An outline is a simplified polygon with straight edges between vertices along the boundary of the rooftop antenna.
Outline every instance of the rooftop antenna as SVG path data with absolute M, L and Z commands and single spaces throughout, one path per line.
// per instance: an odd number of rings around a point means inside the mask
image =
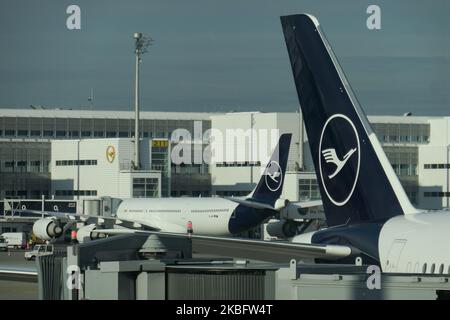
M 136 170 L 140 169 L 139 144 L 140 133 L 139 130 L 139 65 L 142 60 L 141 56 L 148 51 L 148 47 L 152 44 L 153 39 L 143 36 L 141 32 L 137 32 L 132 36 L 135 40 L 135 102 L 135 133 L 134 137 L 135 145 L 134 144 L 135 150 L 134 155 L 133 168 Z

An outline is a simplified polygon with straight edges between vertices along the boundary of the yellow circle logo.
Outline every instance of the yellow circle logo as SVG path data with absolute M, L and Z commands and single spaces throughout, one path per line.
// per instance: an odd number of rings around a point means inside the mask
M 116 153 L 114 146 L 108 146 L 106 150 L 106 157 L 109 163 L 112 163 L 114 161 Z

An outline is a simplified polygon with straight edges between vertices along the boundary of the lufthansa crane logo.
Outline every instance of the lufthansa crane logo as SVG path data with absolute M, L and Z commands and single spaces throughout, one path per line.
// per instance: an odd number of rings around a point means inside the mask
M 319 145 L 319 166 L 320 176 L 324 190 L 327 196 L 332 203 L 337 206 L 343 206 L 349 201 L 355 189 L 359 174 L 360 166 L 360 144 L 358 132 L 353 122 L 346 116 L 342 114 L 334 114 L 326 121 L 321 133 Z
M 116 152 L 114 146 L 111 146 L 111 145 L 107 147 L 106 152 L 106 157 L 108 162 L 111 163 L 114 161 L 116 154 Z
M 333 148 L 329 148 L 331 149 L 326 149 L 322 151 L 322 153 L 327 163 L 331 163 L 335 164 L 336 168 L 334 172 L 331 175 L 327 176 L 331 179 L 335 177 L 341 170 L 350 158 L 353 153 L 358 149 L 356 148 L 350 149 L 344 156 L 342 160 L 340 160 L 336 153 L 336 150 Z
M 268 188 L 270 190 L 274 192 L 278 190 L 281 186 L 283 177 L 281 168 L 278 162 L 276 161 L 271 161 L 268 165 L 266 169 L 265 176 L 265 181 Z

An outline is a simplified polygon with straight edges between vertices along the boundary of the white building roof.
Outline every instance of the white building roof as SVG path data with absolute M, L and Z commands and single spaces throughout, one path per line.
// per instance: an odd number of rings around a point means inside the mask
M 24 109 L 0 108 L 0 116 L 9 117 L 49 118 L 71 118 L 106 119 L 104 118 L 113 119 L 134 119 L 134 111 L 99 110 L 94 111 L 88 110 L 78 110 L 56 109 Z M 221 114 L 219 113 L 193 112 L 158 112 L 140 111 L 140 119 L 157 120 L 209 120 L 212 115 Z
M 134 119 L 134 111 L 98 110 L 93 111 L 84 109 L 71 110 L 67 109 L 48 109 L 4 108 L 0 107 L 0 116 L 9 117 L 51 118 L 76 118 L 99 119 Z M 225 113 L 217 112 L 179 112 L 147 111 L 140 111 L 140 119 L 151 120 L 210 120 L 212 116 L 248 114 L 255 113 L 260 114 L 267 113 L 258 111 L 246 112 L 229 112 Z M 440 116 L 410 116 L 374 115 L 368 116 L 370 123 L 427 123 L 431 120 L 449 118 Z M 281 112 L 282 114 L 286 113 L 299 114 L 294 112 Z M 267 112 L 270 114 L 276 114 L 280 112 Z

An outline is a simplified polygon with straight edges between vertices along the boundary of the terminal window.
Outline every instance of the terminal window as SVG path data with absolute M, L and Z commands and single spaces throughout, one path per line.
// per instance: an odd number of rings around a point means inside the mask
M 437 163 L 435 164 L 424 164 L 424 169 L 450 169 L 450 163 Z
M 261 166 L 261 162 L 259 161 L 253 162 L 249 161 L 246 161 L 242 162 L 221 162 L 216 163 L 216 167 L 257 167 Z
M 450 192 L 444 192 L 435 191 L 431 192 L 424 192 L 424 197 L 450 197 Z
M 115 132 L 110 131 L 106 133 L 106 136 L 109 138 L 116 137 L 116 132 L 114 131 Z
M 5 172 L 14 172 L 15 165 L 14 161 L 5 161 L 3 164 L 2 169 L 1 167 L 0 171 Z
M 102 131 L 95 131 L 94 133 L 94 137 L 104 137 L 104 132 Z
M 82 131 L 81 134 L 82 137 L 90 137 L 91 136 L 91 132 L 89 131 Z
M 314 200 L 319 199 L 321 198 L 319 188 L 316 179 L 299 179 L 299 194 L 300 200 Z
M 43 136 L 46 137 L 53 137 L 54 133 L 53 135 L 53 131 L 48 130 L 44 130 L 43 132 Z
M 57 132 L 56 130 L 56 137 L 66 137 L 66 131 L 62 131 L 58 130 Z
M 24 172 L 26 171 L 27 163 L 26 161 L 18 161 L 17 164 L 17 170 L 15 171 L 20 172 Z
M 97 196 L 97 190 L 56 190 L 55 192 L 55 196 Z
M 15 130 L 5 130 L 5 136 L 15 136 Z
M 56 160 L 56 166 L 78 166 L 93 165 L 97 165 L 97 160 Z
M 5 168 L 13 168 L 14 166 L 14 161 L 5 161 L 4 164 Z
M 429 124 L 397 124 L 377 123 L 373 123 L 372 126 L 378 137 L 382 139 L 379 139 L 384 142 L 399 143 L 397 142 L 406 143 L 411 143 L 415 144 L 420 143 L 425 143 L 429 142 L 429 136 L 430 128 Z
M 79 136 L 79 132 L 77 131 L 71 131 L 70 134 L 71 137 L 74 138 L 78 138 Z
M 134 178 L 133 181 L 133 198 L 152 197 L 157 197 L 158 195 L 158 179 L 156 178 Z

